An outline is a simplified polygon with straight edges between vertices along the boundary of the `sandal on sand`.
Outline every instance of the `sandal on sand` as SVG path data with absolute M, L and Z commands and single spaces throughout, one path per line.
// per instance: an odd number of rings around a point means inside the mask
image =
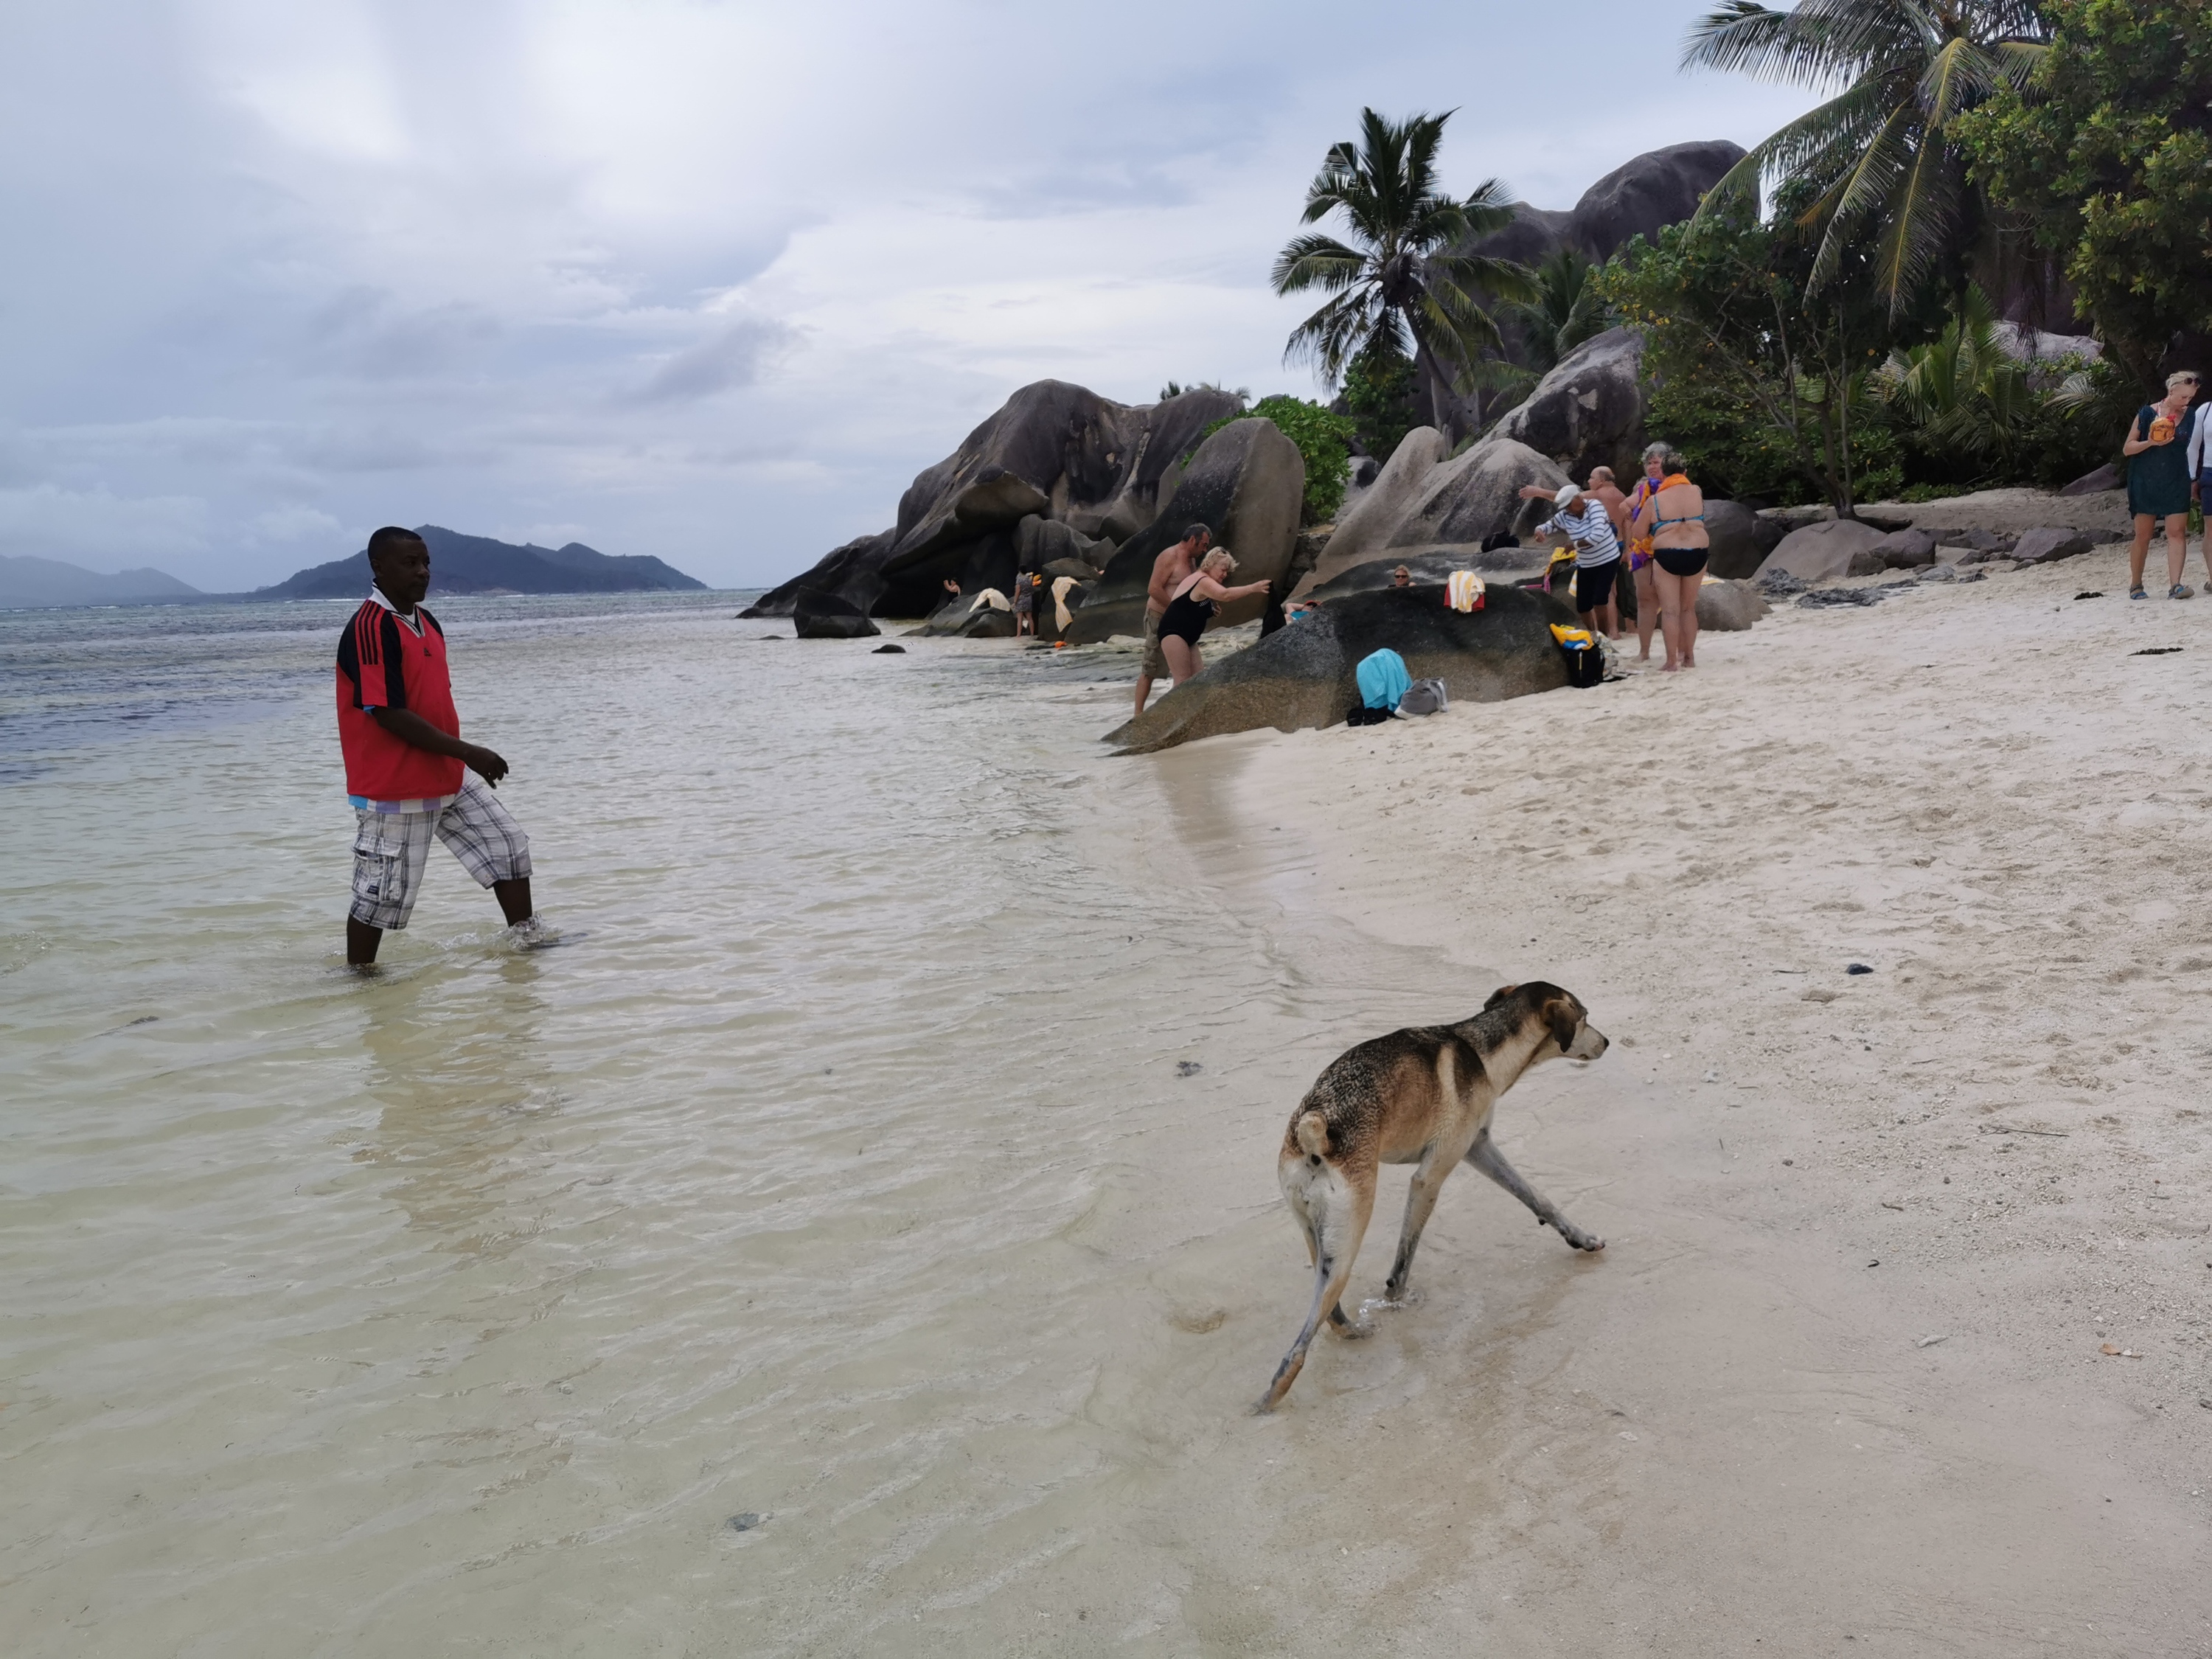
M 2141 586 L 2131 587 L 2128 597 L 2132 600 L 2142 600 L 2148 599 L 2146 590 Z
M 2188 585 L 2182 583 L 2176 583 L 2170 589 L 2167 596 L 2169 599 L 2185 599 L 2193 596 L 2193 591 Z

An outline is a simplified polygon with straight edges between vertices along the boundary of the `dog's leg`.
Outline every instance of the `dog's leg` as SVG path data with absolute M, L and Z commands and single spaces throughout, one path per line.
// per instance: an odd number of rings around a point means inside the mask
M 1348 1202 L 1325 1208 L 1316 1205 L 1309 1225 L 1316 1275 L 1314 1299 L 1302 1329 L 1281 1362 L 1269 1389 L 1257 1406 L 1260 1412 L 1272 1411 L 1286 1394 L 1302 1368 L 1312 1340 L 1324 1318 L 1329 1319 L 1344 1336 L 1365 1335 L 1365 1328 L 1352 1323 L 1341 1315 L 1340 1302 L 1371 1212 L 1374 1195 L 1374 1173 L 1370 1170 L 1364 1182 L 1353 1178 Z
M 1583 1231 L 1565 1218 L 1552 1203 L 1531 1188 L 1497 1150 L 1486 1128 L 1477 1139 L 1465 1157 L 1467 1161 L 1526 1205 L 1538 1217 L 1540 1223 L 1554 1227 L 1569 1244 L 1577 1249 L 1594 1252 L 1604 1249 L 1604 1241 Z
M 1439 1158 L 1437 1147 L 1431 1146 L 1419 1163 L 1411 1179 L 1401 1237 L 1394 1265 L 1383 1291 L 1386 1304 L 1399 1304 L 1404 1299 L 1413 1258 L 1422 1233 L 1432 1212 L 1443 1184 L 1456 1162 L 1448 1153 Z

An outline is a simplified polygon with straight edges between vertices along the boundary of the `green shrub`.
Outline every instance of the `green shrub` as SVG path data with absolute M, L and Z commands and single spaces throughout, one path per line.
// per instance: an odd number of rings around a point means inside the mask
M 1204 428 L 1188 453 L 1194 453 L 1207 437 L 1236 420 L 1258 417 L 1268 419 L 1298 448 L 1304 463 L 1305 479 L 1301 524 L 1310 525 L 1330 521 L 1341 503 L 1347 483 L 1350 441 L 1358 429 L 1353 418 L 1336 415 L 1321 404 L 1280 395 L 1263 398 L 1249 411 L 1222 417 Z
M 1401 350 L 1364 350 L 1346 368 L 1340 397 L 1356 425 L 1358 436 L 1367 453 L 1385 464 L 1408 430 L 1425 422 L 1419 402 L 1417 370 L 1412 359 Z

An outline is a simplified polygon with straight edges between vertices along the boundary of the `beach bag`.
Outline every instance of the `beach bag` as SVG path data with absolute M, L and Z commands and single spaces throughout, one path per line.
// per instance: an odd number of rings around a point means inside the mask
M 1601 684 L 1605 677 L 1605 660 L 1598 641 L 1587 629 L 1565 627 L 1554 623 L 1549 629 L 1565 657 L 1570 685 L 1584 690 Z
M 1389 708 L 1370 708 L 1362 703 L 1354 705 L 1346 712 L 1346 725 L 1352 726 L 1364 726 L 1387 723 L 1392 716 Z
M 1400 699 L 1397 713 L 1408 716 L 1424 716 L 1442 711 L 1449 706 L 1448 690 L 1442 680 L 1431 678 L 1414 680 Z

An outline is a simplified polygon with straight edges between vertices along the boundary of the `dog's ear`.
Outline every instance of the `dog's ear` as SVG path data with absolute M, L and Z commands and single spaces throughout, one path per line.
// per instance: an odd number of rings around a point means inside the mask
M 1563 994 L 1547 1000 L 1542 1010 L 1543 1017 L 1553 1040 L 1564 1055 L 1572 1043 L 1583 1015 L 1572 999 Z
M 1516 985 L 1508 985 L 1500 988 L 1492 994 L 1484 1006 L 1484 1012 L 1487 1012 L 1516 993 L 1520 988 Z

